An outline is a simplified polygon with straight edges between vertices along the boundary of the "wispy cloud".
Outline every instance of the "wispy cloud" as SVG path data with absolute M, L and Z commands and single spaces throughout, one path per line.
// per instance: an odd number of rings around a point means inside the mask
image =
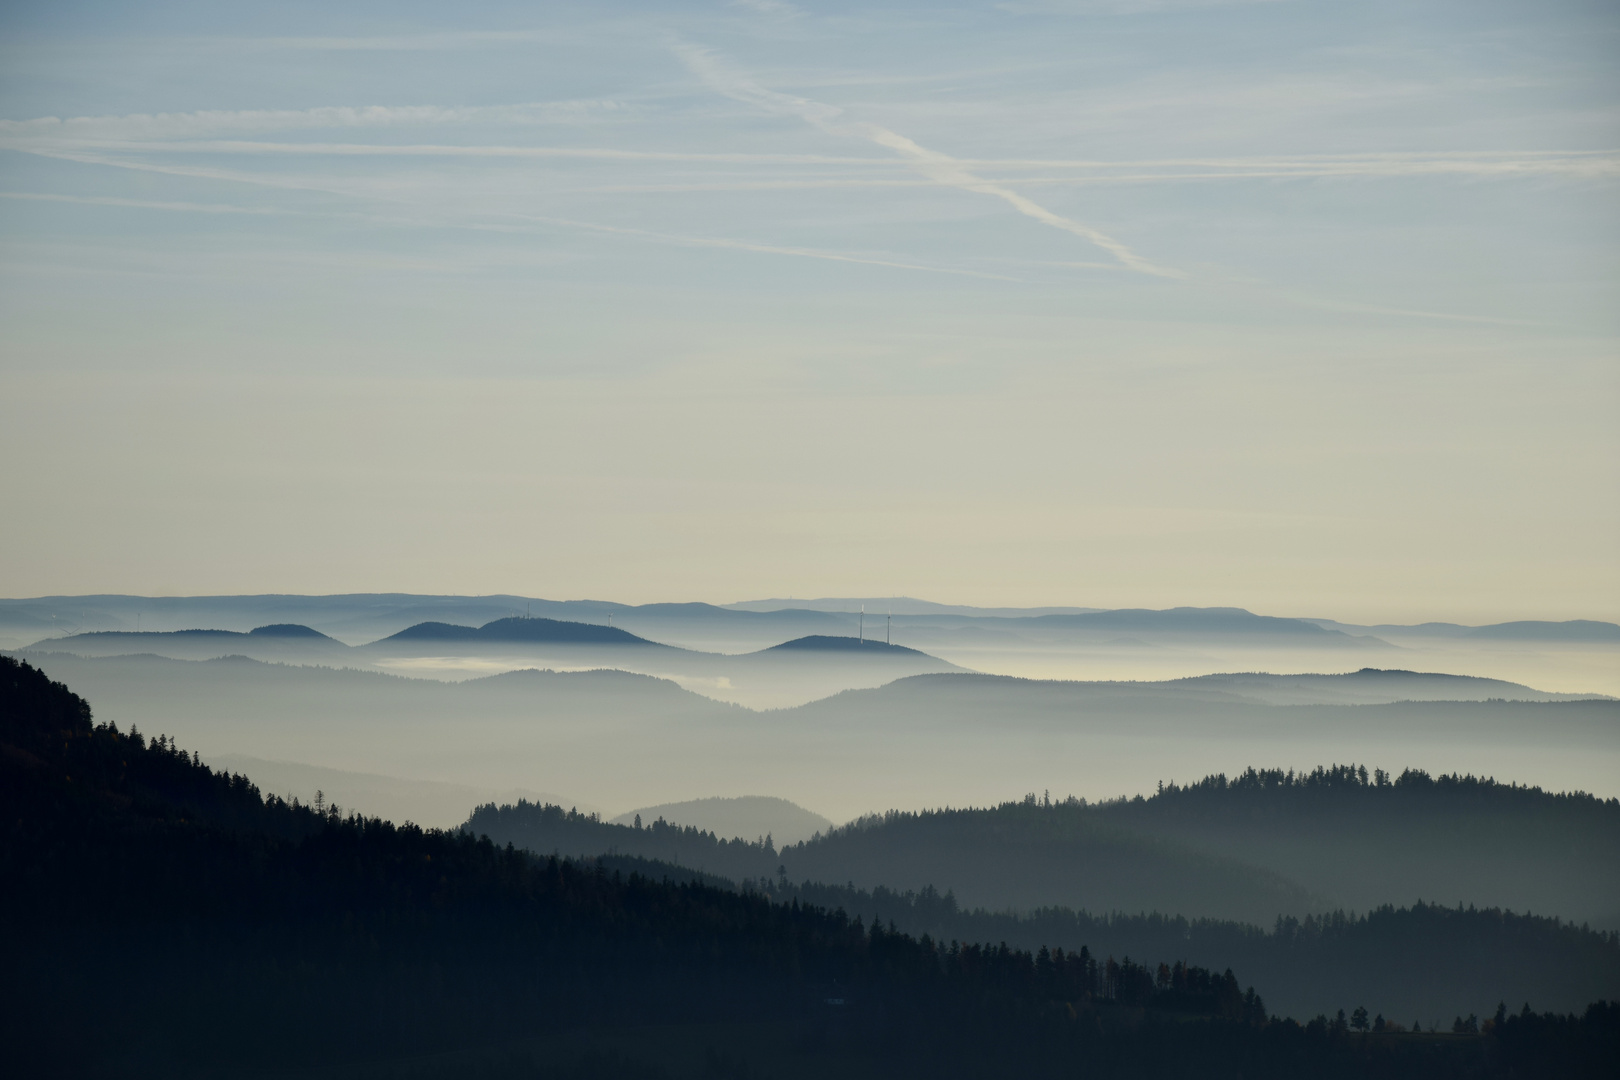
M 207 167 L 157 163 L 76 150 L 36 147 L 29 147 L 25 152 L 52 159 L 165 175 L 237 183 L 295 191 L 307 191 L 343 195 L 353 194 L 333 181 L 314 181 L 291 177 L 272 177 Z
M 782 19 L 793 19 L 802 17 L 804 13 L 796 6 L 783 0 L 731 0 L 733 6 L 747 9 L 760 14 Z
M 1132 270 L 1162 276 L 1182 276 L 1179 272 L 1157 266 L 1099 230 L 1056 213 L 1009 188 L 977 176 L 954 157 L 926 148 L 890 129 L 869 122 L 844 120 L 842 109 L 816 101 L 772 91 L 735 72 L 726 69 L 709 50 L 680 41 L 672 41 L 673 50 L 692 71 L 716 92 L 775 114 L 795 116 L 833 136 L 861 138 L 894 151 L 934 183 L 998 198 L 1020 213 L 1039 222 L 1081 238 L 1106 251 Z
M 220 112 L 0 121 L 0 147 L 23 150 L 97 150 L 323 157 L 523 158 L 623 162 L 780 166 L 842 166 L 887 173 L 897 169 L 919 171 L 912 157 L 730 151 L 651 150 L 613 147 L 437 143 L 284 142 L 206 137 L 266 130 L 383 127 L 398 129 L 502 122 L 512 116 L 533 117 L 547 109 L 566 113 L 598 105 L 611 112 L 614 103 L 579 102 L 458 109 L 429 106 L 326 107 L 294 111 Z M 956 167 L 1014 174 L 974 177 L 979 184 L 1048 186 L 1335 177 L 1381 179 L 1446 175 L 1501 178 L 1547 176 L 1591 180 L 1620 178 L 1620 150 L 1582 151 L 1456 151 L 1139 159 L 949 158 Z M 849 176 L 737 180 L 739 187 L 909 186 L 940 183 L 930 175 L 921 181 Z M 667 190 L 723 188 L 725 183 L 668 186 Z
M 609 100 L 574 100 L 495 106 L 451 107 L 431 106 L 330 106 L 296 110 L 209 110 L 179 113 L 137 114 L 61 118 L 53 116 L 24 120 L 0 120 L 0 140 L 144 140 L 249 133 L 259 131 L 381 127 L 390 128 L 506 124 L 560 123 L 599 118 L 626 109 L 623 104 Z
M 246 207 L 227 204 L 144 200 L 107 196 L 84 196 L 54 193 L 0 191 L 0 199 L 62 203 L 83 205 L 146 209 L 194 213 L 217 214 L 272 215 L 290 213 L 279 208 L 263 207 Z
M 466 49 L 505 45 L 522 45 L 554 41 L 565 35 L 552 31 L 528 30 L 503 30 L 499 31 L 454 31 L 401 35 L 345 36 L 294 36 L 226 39 L 239 48 L 276 50 L 347 51 L 426 51 Z
M 670 151 L 588 147 L 494 145 L 273 142 L 253 140 L 184 140 L 78 139 L 49 143 L 8 142 L 0 135 L 0 144 L 28 150 L 39 144 L 47 149 L 61 148 L 253 155 L 392 157 L 550 158 L 610 161 L 780 165 L 851 165 L 895 169 L 905 166 L 889 158 L 785 153 Z
M 1013 14 L 1084 15 L 1136 15 L 1219 7 L 1240 6 L 1284 2 L 1286 0 L 1009 0 L 995 5 L 997 9 Z

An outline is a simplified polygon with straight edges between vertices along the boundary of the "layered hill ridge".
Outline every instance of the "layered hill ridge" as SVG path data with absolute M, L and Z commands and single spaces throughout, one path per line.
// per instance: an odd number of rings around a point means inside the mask
M 256 627 L 246 632 L 217 629 L 197 628 L 168 631 L 96 631 L 44 639 L 37 645 L 68 646 L 97 642 L 142 644 L 174 640 L 196 640 L 206 638 L 216 638 L 227 641 L 251 639 L 294 639 L 342 644 L 333 638 L 310 627 L 299 624 L 272 624 Z
M 891 607 L 896 628 L 980 623 L 988 627 L 1073 628 L 1115 631 L 1217 632 L 1244 635 L 1295 635 L 1320 642 L 1381 634 L 1512 640 L 1620 642 L 1620 624 L 1595 620 L 1521 620 L 1476 626 L 1448 623 L 1356 625 L 1330 619 L 1260 615 L 1241 608 L 1104 609 L 1080 607 L 989 608 L 940 604 L 905 597 L 750 601 L 721 605 L 698 602 L 633 605 L 609 601 L 559 601 L 513 595 L 467 596 L 384 594 L 154 597 L 102 594 L 0 600 L 0 630 L 44 632 L 55 626 L 131 630 L 140 614 L 170 623 L 195 622 L 247 626 L 265 622 L 306 624 L 351 640 L 376 640 L 422 622 L 481 625 L 525 612 L 560 621 L 602 623 L 611 617 L 636 633 L 635 625 L 671 629 L 684 622 L 750 628 L 797 636 L 854 627 L 859 607 Z
M 1096 629 L 1112 631 L 1153 631 L 1175 633 L 1215 633 L 1253 635 L 1301 635 L 1315 639 L 1350 636 L 1307 620 L 1258 615 L 1243 608 L 1213 608 L 1178 607 L 1167 609 L 1121 609 L 1075 613 L 1056 613 L 1034 616 L 1032 622 L 1039 626 Z
M 869 817 L 781 849 L 769 845 L 652 823 L 641 829 L 529 804 L 481 807 L 467 822 L 468 830 L 539 851 L 585 856 L 628 855 L 667 861 L 736 880 L 785 875 L 793 881 L 848 882 L 852 887 L 950 891 L 963 905 L 1003 911 L 1063 907 L 1099 912 L 1169 911 L 1269 925 L 1273 919 L 1345 907 L 1365 911 L 1383 904 L 1488 897 L 1506 906 L 1620 927 L 1620 800 L 1550 792 L 1471 776 L 1441 776 L 1410 769 L 1397 777 L 1349 765 L 1298 772 L 1250 770 L 1232 779 L 1217 774 L 1188 786 L 1164 785 L 1153 796 L 1096 803 L 1027 799 L 990 808 L 899 811 Z
M 1170 680 L 1135 681 L 1040 679 L 972 672 L 925 673 L 897 679 L 881 687 L 853 689 L 822 701 L 807 703 L 803 708 L 814 710 L 827 708 L 832 701 L 848 706 L 858 702 L 958 699 L 1003 702 L 1018 697 L 1048 705 L 1062 701 L 1103 700 L 1148 702 L 1178 700 L 1233 704 L 1308 705 L 1432 703 L 1537 702 L 1611 702 L 1617 699 L 1604 694 L 1550 692 L 1503 680 L 1387 669 L 1366 668 L 1347 673 L 1280 675 L 1261 672 L 1202 675 Z
M 535 617 L 510 617 L 495 620 L 477 627 L 437 622 L 420 623 L 371 644 L 371 648 L 386 648 L 391 644 L 428 642 L 531 643 L 572 643 L 667 647 L 612 626 Z
M 666 819 L 673 824 L 689 826 L 727 838 L 745 837 L 772 838 L 776 844 L 791 844 L 832 829 L 834 824 L 831 820 L 782 798 L 771 796 L 739 796 L 735 797 L 714 797 L 640 807 L 612 818 L 610 824 L 632 825 L 639 820 L 647 822 Z
M 1156 782 L 1204 776 L 1214 768 L 1361 760 L 1373 766 L 1454 772 L 1461 752 L 1473 772 L 1532 777 L 1549 787 L 1604 791 L 1620 748 L 1620 703 L 1603 700 L 1510 701 L 1498 685 L 1473 686 L 1479 701 L 1417 701 L 1411 687 L 1382 676 L 1240 677 L 1236 687 L 1218 678 L 1181 685 L 1046 682 L 964 674 L 925 675 L 779 710 L 757 711 L 715 701 L 691 681 L 603 669 L 518 671 L 451 682 L 340 668 L 343 661 L 305 667 L 245 660 L 191 661 L 132 656 L 89 658 L 51 652 L 30 658 L 83 692 L 109 720 L 177 734 L 209 757 L 226 754 L 331 767 L 355 773 L 446 781 L 492 792 L 524 789 L 564 793 L 603 807 L 643 807 L 708 794 L 776 793 L 840 821 L 881 806 L 992 805 L 1032 788 L 1091 795 L 1151 790 Z M 1548 910 L 1518 879 L 1504 878 L 1471 900 Z M 1346 689 L 1366 686 L 1388 690 L 1348 698 Z
M 812 652 L 866 654 L 871 655 L 908 655 L 938 660 L 918 650 L 885 642 L 851 636 L 821 635 L 809 635 L 761 650 L 761 654 L 771 655 L 786 652 Z

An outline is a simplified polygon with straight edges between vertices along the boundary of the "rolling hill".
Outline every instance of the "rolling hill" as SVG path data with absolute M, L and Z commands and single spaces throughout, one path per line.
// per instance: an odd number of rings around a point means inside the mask
M 475 627 L 435 622 L 419 623 L 371 644 L 371 648 L 390 648 L 405 644 L 454 642 L 503 644 L 524 643 L 558 643 L 655 647 L 667 648 L 618 628 L 603 625 L 534 617 L 507 617 Z

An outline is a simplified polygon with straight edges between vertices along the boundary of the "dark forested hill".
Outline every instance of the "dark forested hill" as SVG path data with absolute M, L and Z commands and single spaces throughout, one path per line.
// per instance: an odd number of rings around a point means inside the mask
M 672 862 L 739 880 L 774 875 L 779 864 L 791 879 L 900 890 L 952 892 L 964 905 L 995 910 L 1061 907 L 1103 912 L 1179 912 L 1269 926 L 1276 918 L 1350 907 L 1358 910 L 1512 896 L 1529 902 L 1503 906 L 1615 928 L 1620 918 L 1604 919 L 1620 892 L 1620 802 L 1457 776 L 1433 777 L 1412 769 L 1397 777 L 1346 765 L 1303 773 L 1249 771 L 1234 779 L 1218 775 L 1188 786 L 1169 785 L 1150 797 L 1095 804 L 1029 799 L 992 808 L 887 813 L 778 850 L 658 824 L 640 830 L 536 805 L 479 809 L 468 828 L 540 853 L 579 855 L 624 854 Z
M 846 910 L 867 918 L 893 922 L 909 933 L 942 939 L 1003 941 L 1022 948 L 1084 944 L 1099 956 L 1153 956 L 1174 952 L 1197 964 L 1227 966 L 1255 974 L 1272 1008 L 1287 1015 L 1304 1016 L 1363 1005 L 1409 1024 L 1488 1010 L 1499 1000 L 1533 1000 L 1571 1009 L 1596 998 L 1620 998 L 1620 934 L 1599 932 L 1551 918 L 1485 909 L 1420 904 L 1410 908 L 1383 907 L 1361 916 L 1337 912 L 1297 919 L 1278 919 L 1264 928 L 1242 923 L 1158 914 L 1090 914 L 1057 907 L 1014 913 L 964 909 L 952 896 L 933 889 L 902 893 L 884 887 L 860 891 L 846 886 L 778 881 L 757 884 L 773 897 Z
M 0 656 L 0 915 L 9 929 L 6 979 L 0 983 L 0 1057 L 10 1075 L 218 1076 L 319 1068 L 322 1076 L 373 1076 L 407 1067 L 411 1076 L 1108 1076 L 1159 1077 L 1601 1075 L 1620 1048 L 1620 1009 L 1598 1004 L 1579 1016 L 1499 1013 L 1484 1029 L 1454 1036 L 1352 1035 L 1341 1016 L 1301 1025 L 1268 1017 L 1261 999 L 1232 975 L 1178 963 L 1141 965 L 1065 951 L 941 944 L 810 905 L 691 883 L 678 884 L 520 852 L 466 836 L 419 830 L 263 798 L 244 780 L 212 772 L 169 742 L 94 724 L 84 701 L 28 666 Z
M 567 857 L 592 857 L 602 855 L 624 855 L 689 868 L 734 881 L 775 875 L 779 864 L 772 838 L 759 838 L 752 842 L 739 838 L 721 838 L 695 827 L 674 825 L 661 819 L 628 825 L 604 822 L 596 815 L 521 800 L 516 805 L 484 805 L 475 809 L 462 829 L 471 836 L 487 836 L 498 844 L 510 844 L 540 855 L 555 854 Z
M 1280 918 L 1269 926 L 1160 914 L 1096 914 L 1054 907 L 1022 913 L 963 908 L 952 895 L 931 888 L 902 892 L 880 886 L 869 890 L 779 877 L 742 883 L 776 900 L 844 910 L 871 922 L 892 923 L 906 933 L 941 940 L 994 941 L 1033 951 L 1043 947 L 1086 948 L 1099 957 L 1182 955 L 1195 964 L 1255 972 L 1274 1011 L 1298 1017 L 1363 1006 L 1408 1024 L 1417 1017 L 1425 1027 L 1454 1017 L 1488 1013 L 1498 1001 L 1535 1001 L 1570 1010 L 1594 999 L 1620 999 L 1620 933 L 1595 931 L 1553 918 L 1486 909 L 1419 904 L 1409 908 L 1384 907 L 1362 915 L 1334 912 L 1302 919 Z M 736 888 L 736 882 L 689 867 L 613 853 L 593 860 L 605 866 L 662 878 Z
M 906 889 L 969 887 L 988 880 L 997 882 L 994 901 L 978 901 L 998 907 L 1032 908 L 1057 903 L 1100 910 L 1213 911 L 1230 918 L 1267 922 L 1281 912 L 1304 912 L 1323 902 L 1275 875 L 1226 860 L 1210 858 L 1175 843 L 1143 838 L 1099 822 L 1091 815 L 1050 815 L 1035 827 L 997 811 L 966 811 L 888 816 L 880 826 L 862 824 L 778 851 L 768 842 L 726 841 L 693 828 L 680 829 L 656 820 L 641 827 L 609 824 L 558 807 L 521 803 L 515 806 L 478 808 L 466 824 L 467 831 L 543 854 L 580 855 L 623 854 L 669 862 L 737 880 L 775 876 L 781 866 L 792 880 L 839 881 Z
M 1111 824 L 1271 869 L 1343 904 L 1365 910 L 1386 903 L 1411 904 L 1420 898 L 1449 904 L 1491 897 L 1491 903 L 1620 928 L 1620 801 L 1576 793 L 1557 793 L 1470 776 L 1432 776 L 1415 769 L 1396 776 L 1353 765 L 1299 772 L 1249 770 L 1237 777 L 1213 776 L 1188 786 L 1167 785 L 1152 798 L 1113 802 L 1095 808 Z
M 536 852 L 624 859 L 660 860 L 674 870 L 748 882 L 775 895 L 894 921 L 904 931 L 946 939 L 1005 941 L 1031 950 L 1046 944 L 1135 957 L 1179 950 L 1200 963 L 1259 971 L 1294 1016 L 1364 1001 L 1390 1012 L 1435 1018 L 1487 1008 L 1499 998 L 1532 999 L 1572 1007 L 1597 997 L 1620 996 L 1620 935 L 1592 931 L 1547 916 L 1430 904 L 1382 905 L 1362 916 L 1333 912 L 1286 918 L 1275 909 L 1244 921 L 1175 916 L 1177 898 L 1205 910 L 1222 901 L 1259 906 L 1271 886 L 1262 873 L 1218 860 L 1189 857 L 1185 848 L 1141 842 L 1109 820 L 1225 816 L 1235 821 L 1256 811 L 1255 827 L 1264 827 L 1265 814 L 1313 816 L 1290 801 L 1313 805 L 1342 798 L 1398 797 L 1421 829 L 1423 801 L 1468 808 L 1474 800 L 1496 801 L 1525 813 L 1566 814 L 1569 827 L 1607 810 L 1601 801 L 1463 779 L 1408 776 L 1380 795 L 1376 775 L 1362 786 L 1357 770 L 1320 770 L 1255 793 L 1260 774 L 1226 784 L 1218 777 L 1191 788 L 1169 788 L 1155 797 L 1089 807 L 1025 802 L 989 810 L 885 815 L 782 850 L 654 821 L 640 828 L 602 823 L 593 816 L 531 804 L 479 808 L 465 828 Z M 935 880 L 997 878 L 1003 889 L 1066 890 L 1070 896 L 1118 897 L 1135 888 L 1149 903 L 1085 907 L 1083 903 L 1021 905 L 1017 913 L 960 904 L 948 885 L 933 886 Z M 1185 804 L 1207 802 L 1201 816 Z
M 1340 906 L 1366 910 L 1388 904 L 1479 902 L 1620 928 L 1620 800 L 1554 793 L 1482 779 L 1408 771 L 1397 777 L 1344 765 L 1301 773 L 1251 770 L 1232 780 L 1218 775 L 1188 786 L 1168 785 L 1150 797 L 1095 804 L 1025 800 L 990 809 L 895 812 L 857 822 L 781 853 L 794 879 L 951 890 L 966 904 L 993 908 L 1061 905 L 1100 911 L 1177 910 L 1267 924 L 1277 916 Z
M 895 812 L 862 821 L 781 852 L 791 878 L 903 889 L 950 888 L 967 903 L 998 909 L 1060 905 L 1099 911 L 1194 911 L 1214 917 L 1266 923 L 1281 913 L 1304 913 L 1329 904 L 1280 874 L 1120 827 L 1084 807 L 1043 807 L 1038 813 L 1021 803 L 993 809 Z

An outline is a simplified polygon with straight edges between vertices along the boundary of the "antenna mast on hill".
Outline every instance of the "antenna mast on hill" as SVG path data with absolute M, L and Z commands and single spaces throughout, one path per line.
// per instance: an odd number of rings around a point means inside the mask
M 864 644 L 864 603 L 860 607 L 860 615 L 858 625 L 858 639 L 860 644 Z

